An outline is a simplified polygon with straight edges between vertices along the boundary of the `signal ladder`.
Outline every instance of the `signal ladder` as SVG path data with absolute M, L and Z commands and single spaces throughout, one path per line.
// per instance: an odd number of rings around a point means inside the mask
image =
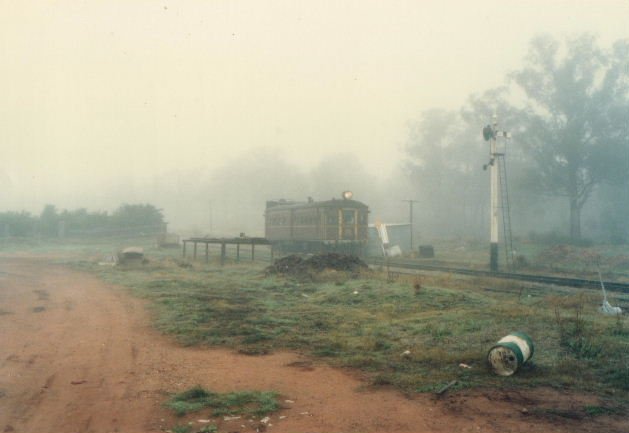
M 514 265 L 515 252 L 513 248 L 513 243 L 511 226 L 510 209 L 508 192 L 507 175 L 505 156 L 505 153 L 496 153 L 495 156 L 498 169 L 498 178 L 500 186 L 500 203 L 503 225 L 503 234 L 505 254 L 505 265 L 513 271 Z

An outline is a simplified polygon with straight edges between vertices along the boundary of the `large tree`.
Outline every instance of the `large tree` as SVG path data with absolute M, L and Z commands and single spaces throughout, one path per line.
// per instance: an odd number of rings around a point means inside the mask
M 531 43 L 529 54 L 523 68 L 512 74 L 513 81 L 522 92 L 526 105 L 520 112 L 520 120 L 526 128 L 522 140 L 534 165 L 530 171 L 531 184 L 542 193 L 567 196 L 570 212 L 570 235 L 574 240 L 581 237 L 581 210 L 597 186 L 604 182 L 621 180 L 626 174 L 627 123 L 629 119 L 627 99 L 629 79 L 627 64 L 628 45 L 626 41 L 618 41 L 611 50 L 606 50 L 599 47 L 594 36 L 585 35 L 561 43 L 548 36 L 537 37 Z

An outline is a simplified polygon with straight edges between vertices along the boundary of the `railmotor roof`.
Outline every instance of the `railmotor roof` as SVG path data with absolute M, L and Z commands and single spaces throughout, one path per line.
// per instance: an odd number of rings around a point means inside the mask
M 286 200 L 274 200 L 266 202 L 266 210 L 286 210 L 302 208 L 316 208 L 320 207 L 331 208 L 345 208 L 368 209 L 368 206 L 361 202 L 349 199 L 334 199 L 324 201 L 318 201 L 298 202 Z

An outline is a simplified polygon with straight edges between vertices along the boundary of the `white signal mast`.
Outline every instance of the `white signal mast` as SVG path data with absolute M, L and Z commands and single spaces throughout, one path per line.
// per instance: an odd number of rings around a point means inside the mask
M 496 141 L 497 137 L 510 138 L 510 134 L 505 131 L 498 131 L 497 116 L 495 113 L 492 117 L 492 124 L 488 125 L 483 128 L 483 136 L 486 141 L 489 141 L 490 147 L 490 158 L 489 163 L 482 168 L 486 169 L 489 165 L 490 171 L 490 271 L 494 272 L 498 272 L 498 214 L 500 206 L 499 203 L 498 166 L 497 158 L 505 155 L 497 152 L 497 145 Z

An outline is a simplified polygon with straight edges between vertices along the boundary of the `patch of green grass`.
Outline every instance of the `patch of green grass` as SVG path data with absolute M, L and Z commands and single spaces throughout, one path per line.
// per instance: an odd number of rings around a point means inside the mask
M 199 386 L 197 386 L 172 397 L 165 405 L 171 409 L 180 416 L 206 408 L 212 409 L 212 416 L 218 417 L 225 415 L 248 415 L 263 416 L 279 410 L 280 406 L 277 399 L 278 393 L 271 391 L 240 391 L 228 393 L 217 393 L 204 389 Z
M 626 317 L 608 317 L 598 313 L 599 297 L 578 297 L 575 289 L 521 285 L 516 282 L 448 275 L 422 275 L 422 289 L 417 293 L 413 287 L 414 277 L 401 277 L 390 283 L 384 274 L 374 273 L 338 281 L 301 281 L 263 274 L 263 264 L 230 265 L 223 267 L 195 262 L 191 267 L 181 267 L 173 259 L 161 259 L 139 267 L 105 267 L 82 263 L 81 269 L 93 272 L 109 282 L 129 287 L 132 293 L 149 300 L 156 327 L 187 345 L 224 346 L 249 355 L 261 355 L 277 350 L 291 350 L 324 358 L 330 365 L 356 368 L 366 372 L 375 384 L 390 385 L 409 393 L 436 389 L 455 379 L 460 387 L 505 387 L 558 386 L 597 392 L 613 390 L 617 398 L 629 398 L 629 372 L 622 354 L 629 353 L 629 336 Z M 496 377 L 486 367 L 486 352 L 502 337 L 516 330 L 524 331 L 532 337 L 536 347 L 534 358 L 512 377 Z M 629 302 L 629 295 L 613 294 L 618 303 Z M 458 367 L 462 362 L 473 367 L 469 369 Z
M 172 427 L 171 431 L 174 433 L 189 433 L 192 431 L 190 426 L 188 425 L 177 425 L 173 427 Z
M 600 406 L 592 405 L 588 405 L 584 407 L 585 413 L 589 416 L 594 417 L 604 415 L 610 415 L 619 413 L 620 409 L 616 407 Z

